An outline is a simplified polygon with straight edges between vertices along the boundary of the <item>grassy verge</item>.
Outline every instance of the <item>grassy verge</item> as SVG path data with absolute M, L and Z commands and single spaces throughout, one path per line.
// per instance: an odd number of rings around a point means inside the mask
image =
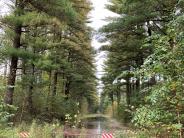
M 43 124 L 39 125 L 34 122 L 30 125 L 24 124 L 24 123 L 16 127 L 12 127 L 2 128 L 0 130 L 0 138 L 20 138 L 20 133 L 22 132 L 26 132 L 30 134 L 30 137 L 28 138 L 53 138 L 51 137 L 59 138 L 63 138 L 63 127 L 58 124 Z
M 119 131 L 115 132 L 115 138 L 155 138 L 151 133 L 144 131 L 138 131 L 134 132 L 136 131 L 126 130 L 122 130 L 124 131 Z

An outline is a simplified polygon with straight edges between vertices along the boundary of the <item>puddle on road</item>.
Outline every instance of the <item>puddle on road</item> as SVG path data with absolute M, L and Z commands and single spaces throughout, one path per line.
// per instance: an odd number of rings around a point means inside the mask
M 116 130 L 119 128 L 115 128 L 113 125 L 117 123 L 115 122 L 111 122 L 113 121 L 109 119 L 104 117 L 96 117 L 94 118 L 88 118 L 82 119 L 83 128 L 69 129 L 67 130 L 68 134 L 69 134 L 73 137 L 71 138 L 80 138 L 78 137 L 82 136 L 82 138 L 96 138 L 100 137 L 101 138 L 101 134 L 105 132 L 106 133 L 111 132 L 109 133 L 113 133 L 115 129 Z M 71 137 L 67 137 L 65 138 L 69 138 Z

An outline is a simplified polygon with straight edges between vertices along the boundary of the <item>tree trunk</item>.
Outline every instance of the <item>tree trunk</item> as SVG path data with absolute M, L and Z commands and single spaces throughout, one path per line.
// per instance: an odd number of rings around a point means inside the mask
M 121 98 L 121 94 L 120 91 L 117 91 L 117 101 L 118 107 L 120 104 Z
M 114 118 L 115 114 L 114 103 L 114 95 L 113 91 L 110 95 L 111 101 L 112 106 L 111 104 L 112 107 L 112 114 Z
M 136 91 L 140 91 L 140 78 L 137 78 L 136 81 Z
M 47 105 L 45 107 L 45 111 L 49 111 L 50 101 L 49 103 L 50 99 L 51 90 L 52 82 L 52 71 L 50 71 L 48 72 L 49 78 L 49 83 L 48 88 L 48 92 L 45 105 Z
M 155 74 L 154 77 L 153 75 L 149 81 L 149 85 L 152 86 L 156 84 L 156 79 Z
M 68 77 L 67 80 L 67 81 L 65 85 L 65 91 L 66 99 L 70 98 L 69 97 L 70 91 L 70 81 Z
M 5 94 L 5 98 L 4 100 L 6 104 L 8 104 L 12 105 L 13 103 L 13 96 L 15 85 L 16 78 L 16 74 L 18 62 L 18 57 L 16 56 L 12 56 L 10 62 L 10 69 L 8 78 L 7 83 L 7 90 Z M 21 25 L 17 25 L 14 30 L 15 36 L 13 42 L 13 46 L 14 48 L 19 49 L 21 45 L 20 43 L 21 35 L 21 27 L 22 29 Z
M 5 62 L 4 65 L 5 63 L 4 72 L 4 77 L 5 83 L 7 78 L 7 73 L 8 63 L 6 60 Z
M 65 93 L 65 74 L 64 73 L 62 74 L 62 89 L 61 89 L 61 92 L 63 94 Z M 64 71 L 63 71 L 64 72 Z
M 52 90 L 52 94 L 51 105 L 52 119 L 54 118 L 54 114 L 55 114 L 54 112 L 55 110 L 54 111 L 55 107 L 54 109 L 55 103 L 55 99 L 56 101 L 55 97 L 57 93 L 57 84 L 58 76 L 58 72 L 56 71 L 54 71 L 53 78 Z
M 128 77 L 127 79 L 126 82 L 127 80 L 126 85 L 126 97 L 127 105 L 130 105 L 131 101 L 130 100 L 131 96 L 131 92 L 130 79 Z
M 121 88 L 120 84 L 118 84 L 117 89 L 117 101 L 118 107 L 120 105 L 121 99 Z
M 57 93 L 57 85 L 58 75 L 57 71 L 54 72 L 53 81 L 53 85 L 52 96 L 54 97 Z
M 35 67 L 33 63 L 32 65 L 31 79 L 29 86 L 27 98 L 27 104 L 28 102 L 27 106 L 28 104 L 28 109 L 30 114 L 33 114 L 34 110 L 33 109 L 33 100 L 32 99 L 33 91 L 34 85 L 33 87 L 34 83 L 34 81 Z

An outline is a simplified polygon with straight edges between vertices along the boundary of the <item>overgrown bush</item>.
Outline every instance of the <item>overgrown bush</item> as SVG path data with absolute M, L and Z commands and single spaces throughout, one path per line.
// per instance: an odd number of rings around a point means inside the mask
M 11 124 L 11 120 L 10 119 L 14 116 L 14 112 L 18 109 L 14 106 L 5 104 L 2 99 L 1 97 L 0 99 L 0 127 L 3 127 L 8 124 Z

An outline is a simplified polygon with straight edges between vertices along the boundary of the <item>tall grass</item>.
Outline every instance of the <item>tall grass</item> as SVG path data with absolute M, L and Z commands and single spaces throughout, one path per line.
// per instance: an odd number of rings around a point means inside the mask
M 52 137 L 57 138 L 63 138 L 63 127 L 58 124 L 38 124 L 34 121 L 31 125 L 26 125 L 28 124 L 23 123 L 20 125 L 16 127 L 2 128 L 0 130 L 0 138 L 20 138 L 20 133 L 22 132 L 26 132 L 30 134 L 30 137 L 28 138 L 54 138 Z
M 142 131 L 136 130 L 138 131 L 125 130 L 121 130 L 123 131 L 116 131 L 115 134 L 115 138 L 155 138 L 152 134 L 146 131 Z

